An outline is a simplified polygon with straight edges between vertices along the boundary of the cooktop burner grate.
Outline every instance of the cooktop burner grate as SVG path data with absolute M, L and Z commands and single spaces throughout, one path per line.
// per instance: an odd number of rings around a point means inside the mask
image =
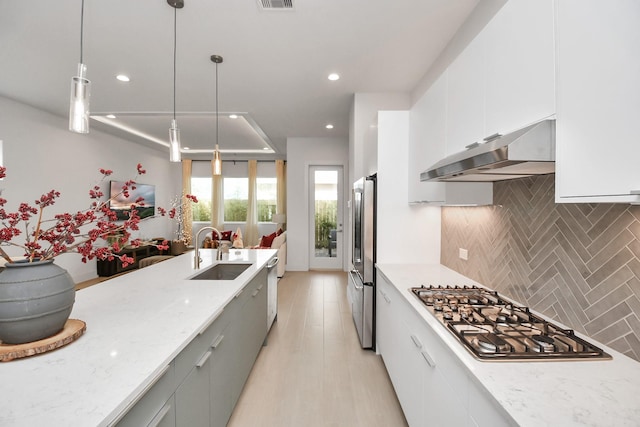
M 505 299 L 496 292 L 474 286 L 423 286 L 409 289 L 440 322 L 444 324 L 474 356 L 481 360 L 539 360 L 584 359 L 610 359 L 611 356 L 598 347 L 579 337 L 570 329 L 565 329 L 534 314 L 527 308 Z

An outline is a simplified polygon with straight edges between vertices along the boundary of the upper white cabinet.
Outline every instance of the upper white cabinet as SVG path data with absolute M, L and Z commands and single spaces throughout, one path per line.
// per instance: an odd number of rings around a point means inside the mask
M 446 155 L 447 127 L 447 81 L 449 73 L 445 72 L 430 88 L 427 92 L 414 106 L 410 112 L 410 118 L 408 170 L 409 181 L 408 185 L 409 203 L 431 203 L 439 205 L 448 204 L 477 204 L 484 205 L 492 203 L 492 185 L 488 183 L 454 183 L 420 182 L 420 174 Z
M 483 31 L 485 50 L 485 136 L 497 133 L 504 134 L 521 128 L 555 114 L 555 83 L 553 0 L 510 0 L 496 15 Z
M 419 174 L 446 156 L 465 150 L 466 146 L 497 133 L 505 134 L 554 115 L 555 109 L 554 17 L 552 0 L 509 0 L 461 53 L 411 110 L 409 158 L 409 203 L 424 202 L 449 205 L 466 204 L 492 204 L 492 183 L 450 183 L 420 182 Z
M 555 111 L 554 69 L 553 0 L 509 0 L 448 68 L 447 156 L 462 151 L 466 146 L 497 133 L 506 134 L 553 115 Z
M 485 37 L 482 32 L 475 38 L 447 69 L 448 80 L 446 90 L 447 107 L 446 126 L 446 155 L 453 154 L 464 150 L 467 145 L 482 139 L 485 135 L 485 76 L 486 72 L 484 64 L 484 41 Z
M 637 162 L 640 156 L 640 3 L 636 0 L 619 0 L 612 2 L 601 0 L 556 0 L 557 110 L 556 202 L 640 202 L 640 197 L 629 194 L 640 189 L 640 169 Z

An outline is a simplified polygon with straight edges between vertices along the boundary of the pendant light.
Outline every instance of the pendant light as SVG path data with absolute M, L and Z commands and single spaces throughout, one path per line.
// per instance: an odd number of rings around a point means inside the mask
M 169 131 L 170 141 L 170 162 L 181 162 L 180 139 L 180 132 L 177 126 L 176 115 L 176 61 L 177 39 L 177 9 L 185 7 L 183 0 L 167 0 L 168 4 L 174 8 L 174 38 L 173 61 L 173 117 Z
M 222 175 L 222 161 L 219 149 L 218 138 L 219 133 L 218 110 L 218 64 L 223 62 L 223 57 L 216 55 L 212 55 L 210 60 L 216 64 L 215 91 L 216 113 L 216 142 L 214 151 L 213 166 L 213 175 Z
M 70 98 L 69 121 L 69 130 L 78 133 L 89 133 L 89 115 L 90 87 L 91 83 L 86 77 L 86 67 L 83 62 L 83 34 L 84 12 L 84 0 L 82 0 L 81 13 L 80 40 L 80 62 L 78 65 L 77 76 L 72 77 Z

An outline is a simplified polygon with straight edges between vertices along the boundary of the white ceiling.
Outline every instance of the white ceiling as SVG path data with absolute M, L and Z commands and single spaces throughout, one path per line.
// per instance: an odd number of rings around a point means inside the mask
M 209 58 L 213 54 L 224 56 L 224 62 L 218 66 L 219 104 L 219 141 L 222 152 L 262 152 L 264 157 L 285 158 L 287 137 L 348 137 L 349 110 L 355 92 L 409 92 L 416 86 L 431 64 L 476 5 L 479 0 L 293 0 L 294 10 L 263 10 L 258 0 L 185 0 L 185 8 L 177 10 L 177 72 L 176 105 L 182 145 L 191 147 L 189 158 L 208 158 L 215 142 L 215 66 Z M 91 126 L 168 152 L 168 131 L 173 112 L 173 39 L 174 9 L 164 0 L 85 0 L 84 39 L 84 60 L 91 83 L 91 114 L 101 121 L 92 120 Z M 0 94 L 62 116 L 68 115 L 70 79 L 75 74 L 80 55 L 80 20 L 81 0 L 0 0 Z M 114 77 L 121 72 L 132 77 L 129 83 L 118 82 Z M 340 73 L 341 79 L 332 83 L 326 78 L 330 72 Z M 240 114 L 239 119 L 228 119 L 228 112 Z M 110 113 L 118 117 L 112 120 L 100 117 Z M 331 131 L 324 128 L 329 122 L 335 126 Z M 100 122 L 114 122 L 118 128 Z

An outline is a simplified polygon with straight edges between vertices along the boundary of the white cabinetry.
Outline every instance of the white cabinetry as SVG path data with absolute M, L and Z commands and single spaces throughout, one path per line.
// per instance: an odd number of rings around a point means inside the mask
M 509 425 L 509 419 L 492 397 L 481 387 L 474 383 L 465 367 L 456 356 L 442 341 L 428 324 L 415 310 L 393 284 L 389 283 L 384 275 L 378 270 L 376 285 L 377 289 L 376 336 L 377 348 L 382 357 L 408 423 L 411 427 L 448 425 L 455 426 L 505 426 Z
M 640 57 L 640 24 L 640 2 L 633 0 L 619 0 L 613 3 L 603 0 L 557 0 L 556 52 L 557 58 L 557 141 L 556 202 L 640 202 L 640 196 L 631 196 L 630 192 L 640 190 L 640 169 L 637 162 L 640 157 Z
M 555 74 L 553 28 L 553 0 L 510 0 L 505 5 L 448 68 L 448 82 L 447 155 L 463 151 L 466 146 L 496 133 L 505 134 L 546 118 L 555 114 L 555 92 L 554 84 Z
M 555 81 L 553 0 L 510 0 L 500 10 L 483 31 L 485 50 L 484 60 L 485 74 L 485 114 L 484 135 L 503 134 L 516 130 L 555 114 Z
M 466 146 L 480 140 L 486 136 L 484 119 L 485 99 L 485 82 L 484 49 L 484 36 L 481 32 L 464 50 L 447 69 L 448 79 L 446 94 L 447 98 L 446 142 L 446 156 L 465 150 Z
M 516 425 L 511 419 L 483 387 L 474 385 L 473 387 L 469 387 L 469 422 L 467 425 L 470 427 L 481 427 L 485 426 L 498 427 L 506 427 Z
M 413 107 L 410 112 L 410 124 L 408 158 L 408 203 L 454 204 L 492 204 L 492 185 L 487 183 L 454 183 L 420 182 L 420 174 L 445 156 L 446 152 L 447 131 L 447 80 L 448 74 L 446 71 Z
M 448 183 L 420 182 L 419 174 L 446 156 L 463 151 L 465 147 L 497 133 L 505 134 L 555 115 L 555 82 L 553 0 L 510 0 L 460 54 L 411 110 L 409 157 L 409 203 L 425 202 L 448 205 L 492 203 L 492 183 Z

